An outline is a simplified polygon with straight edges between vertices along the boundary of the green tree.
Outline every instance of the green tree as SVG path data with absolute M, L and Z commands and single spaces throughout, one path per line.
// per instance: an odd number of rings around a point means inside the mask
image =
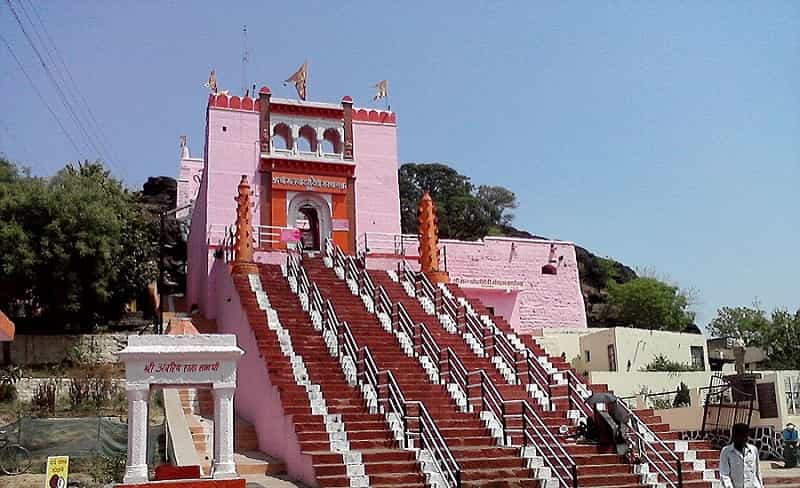
M 417 214 L 417 205 L 423 193 L 429 191 L 438 209 L 439 229 L 439 237 L 467 240 L 475 240 L 489 235 L 494 226 L 509 222 L 513 217 L 509 210 L 517 207 L 516 197 L 511 191 L 499 186 L 481 186 L 476 190 L 468 178 L 447 165 L 437 163 L 425 164 L 408 163 L 401 166 L 398 172 L 401 209 L 401 224 L 403 233 L 416 234 L 418 229 Z
M 676 287 L 652 277 L 639 277 L 623 284 L 618 284 L 610 279 L 608 291 L 609 295 L 607 314 L 611 315 L 624 324 L 639 328 L 651 328 L 661 330 L 680 331 L 693 324 L 695 315 L 690 309 L 690 299 L 687 293 Z
M 104 320 L 117 317 L 121 313 L 124 303 L 138 294 L 155 276 L 153 237 L 132 194 L 99 163 L 69 165 L 48 181 L 28 176 L 6 161 L 0 168 L 0 234 L 3 274 L 0 278 L 0 305 L 27 304 L 30 312 L 60 322 L 89 328 Z
M 771 316 L 771 325 L 765 329 L 762 336 L 761 347 L 766 351 L 769 367 L 775 369 L 788 369 L 793 370 L 800 369 L 800 309 L 793 314 L 784 309 L 776 309 Z
M 501 225 L 510 225 L 514 218 L 513 210 L 518 208 L 518 204 L 515 193 L 502 186 L 480 185 L 477 191 L 477 197 L 487 203 L 491 212 L 491 217 L 493 222 Z
M 38 266 L 41 260 L 39 244 L 42 230 L 49 220 L 47 189 L 44 180 L 30 177 L 27 171 L 19 168 L 4 158 L 0 158 L 0 307 L 7 311 L 20 303 L 28 303 L 34 306 L 38 305 L 33 290 Z
M 708 329 L 711 334 L 717 337 L 729 337 L 736 338 L 741 337 L 745 342 L 747 346 L 760 346 L 763 341 L 763 336 L 765 332 L 771 325 L 770 320 L 766 313 L 760 306 L 758 302 L 754 302 L 753 307 L 723 307 L 718 309 L 716 317 L 709 323 Z

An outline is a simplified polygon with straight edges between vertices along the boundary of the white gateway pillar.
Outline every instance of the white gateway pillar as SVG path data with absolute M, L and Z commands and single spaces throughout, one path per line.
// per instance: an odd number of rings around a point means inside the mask
M 237 477 L 234 459 L 234 412 L 233 401 L 235 385 L 224 384 L 220 385 L 214 384 L 213 388 L 214 406 L 214 461 L 212 473 L 214 479 L 221 479 Z
M 148 481 L 147 449 L 149 384 L 127 384 L 126 389 L 128 404 L 128 444 L 127 461 L 123 483 L 140 483 Z

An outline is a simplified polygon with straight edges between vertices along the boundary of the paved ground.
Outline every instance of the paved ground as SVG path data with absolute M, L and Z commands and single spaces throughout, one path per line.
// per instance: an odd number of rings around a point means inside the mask
M 38 488 L 44 486 L 45 478 L 45 474 L 25 474 L 17 476 L 0 476 L 0 488 Z M 246 476 L 247 488 L 306 488 L 305 485 L 295 482 L 289 480 L 284 477 Z M 81 473 L 70 475 L 70 482 L 77 481 L 88 482 L 92 479 L 88 476 Z
M 306 488 L 306 486 L 298 482 L 293 481 L 283 476 L 276 477 L 258 476 L 246 476 L 247 484 L 247 488 Z

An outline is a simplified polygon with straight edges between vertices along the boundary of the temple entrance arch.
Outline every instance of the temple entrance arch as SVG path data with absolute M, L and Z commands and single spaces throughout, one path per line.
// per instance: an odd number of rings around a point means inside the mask
M 199 335 L 129 335 L 127 347 L 117 354 L 125 364 L 125 385 L 128 402 L 128 442 L 127 461 L 123 480 L 124 484 L 148 483 L 147 444 L 148 418 L 148 404 L 151 388 L 184 386 L 189 387 L 210 386 L 213 392 L 214 404 L 214 447 L 212 471 L 213 479 L 238 478 L 234 458 L 234 410 L 233 399 L 236 386 L 237 363 L 244 352 L 236 344 L 236 336 L 229 334 L 203 334 Z
M 289 200 L 287 212 L 287 222 L 289 226 L 295 227 L 301 230 L 301 238 L 304 249 L 317 251 L 321 250 L 321 243 L 331 235 L 332 227 L 330 196 L 311 192 L 301 192 L 296 194 Z

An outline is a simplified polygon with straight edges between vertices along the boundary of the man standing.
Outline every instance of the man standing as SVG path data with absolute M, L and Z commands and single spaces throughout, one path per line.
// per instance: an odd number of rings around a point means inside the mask
M 747 442 L 749 434 L 749 426 L 745 424 L 735 424 L 732 429 L 732 442 L 721 450 L 719 470 L 723 488 L 763 488 L 759 464 L 758 450 L 755 446 Z

